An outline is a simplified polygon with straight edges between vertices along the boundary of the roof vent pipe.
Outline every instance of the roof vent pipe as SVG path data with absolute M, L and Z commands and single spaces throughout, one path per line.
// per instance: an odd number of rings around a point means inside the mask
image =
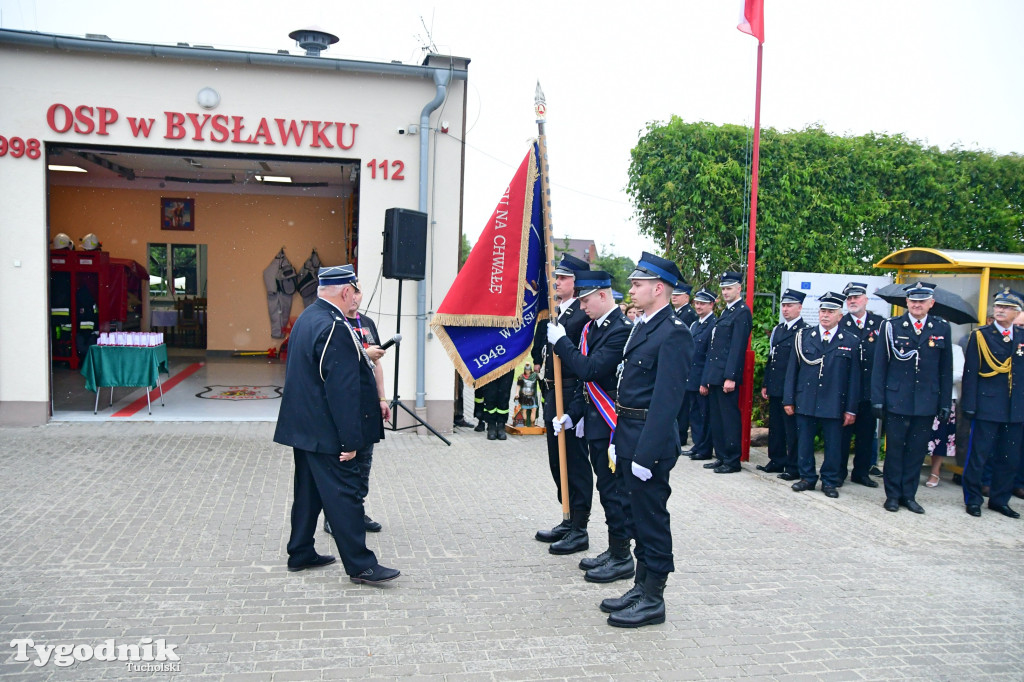
M 308 28 L 295 30 L 289 33 L 289 37 L 295 40 L 300 47 L 306 50 L 306 56 L 319 57 L 321 52 L 339 41 L 338 37 L 316 26 L 313 26 Z

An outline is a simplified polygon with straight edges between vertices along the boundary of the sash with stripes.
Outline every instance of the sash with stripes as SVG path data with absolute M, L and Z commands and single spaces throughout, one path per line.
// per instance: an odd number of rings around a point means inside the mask
M 585 383 L 585 387 L 592 403 L 598 412 L 614 434 L 617 422 L 617 416 L 614 406 L 614 402 L 604 390 L 595 382 L 589 381 Z M 581 336 L 580 350 L 584 356 L 588 355 L 588 331 L 593 321 L 586 323 Z

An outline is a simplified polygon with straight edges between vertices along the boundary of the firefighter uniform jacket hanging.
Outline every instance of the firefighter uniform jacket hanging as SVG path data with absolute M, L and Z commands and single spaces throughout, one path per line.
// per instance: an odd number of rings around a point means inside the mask
M 286 325 L 290 316 L 292 297 L 296 291 L 297 274 L 282 248 L 273 260 L 263 272 L 264 283 L 266 287 L 272 338 L 283 338 L 283 329 Z

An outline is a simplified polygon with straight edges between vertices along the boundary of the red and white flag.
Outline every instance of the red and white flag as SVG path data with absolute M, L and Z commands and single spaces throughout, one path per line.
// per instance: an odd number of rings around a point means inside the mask
M 743 10 L 741 15 L 740 22 L 737 27 L 740 31 L 748 34 L 758 39 L 759 43 L 764 43 L 764 21 L 763 10 L 764 0 L 744 0 Z

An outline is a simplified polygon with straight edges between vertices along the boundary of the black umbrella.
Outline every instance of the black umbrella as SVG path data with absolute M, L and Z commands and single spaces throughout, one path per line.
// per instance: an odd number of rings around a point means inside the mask
M 932 308 L 931 312 L 944 318 L 951 323 L 958 324 L 978 323 L 977 315 L 973 306 L 955 293 L 936 287 L 933 294 L 935 302 Z M 906 307 L 906 295 L 905 288 L 909 285 L 901 284 L 890 284 L 874 292 L 881 299 L 891 304 Z

